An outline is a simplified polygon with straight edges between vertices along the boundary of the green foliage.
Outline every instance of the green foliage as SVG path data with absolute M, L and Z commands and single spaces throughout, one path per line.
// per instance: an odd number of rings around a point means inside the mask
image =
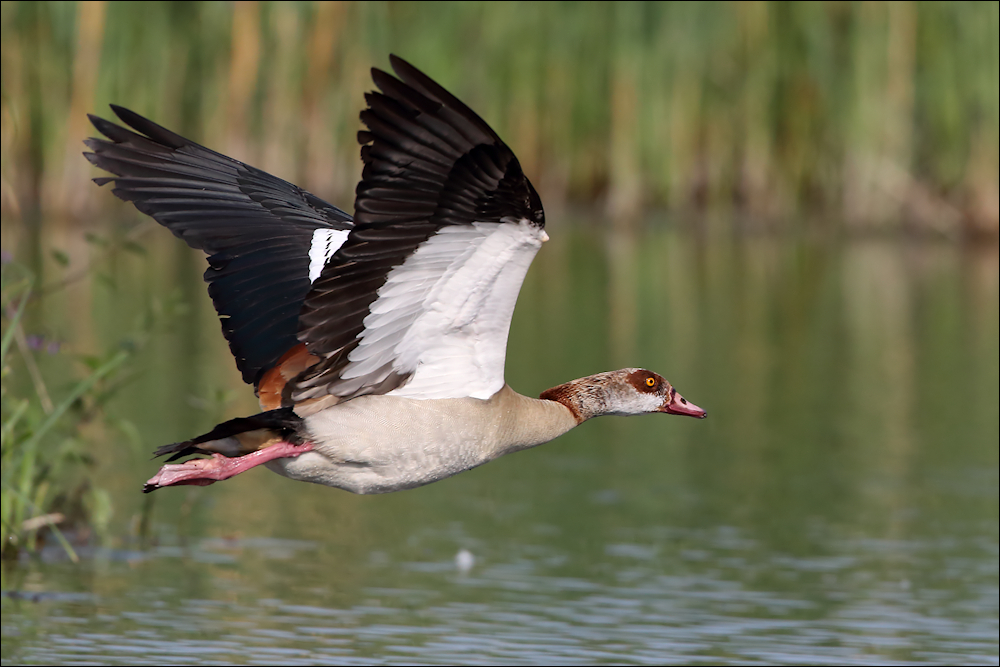
M 995 229 L 1000 115 L 1000 11 L 996 2 L 900 3 L 787 2 L 719 3 L 165 3 L 3 3 L 3 171 L 21 211 L 65 205 L 68 196 L 41 197 L 80 189 L 79 143 L 86 131 L 85 112 L 107 113 L 107 102 L 126 105 L 176 130 L 277 173 L 348 207 L 359 170 L 355 132 L 371 65 L 386 67 L 389 51 L 411 60 L 477 109 L 512 146 L 547 197 L 610 203 L 613 211 L 645 206 L 732 209 L 758 217 L 801 221 L 814 212 L 860 225 L 904 215 L 933 225 L 975 224 Z
M 0 475 L 0 496 L 2 500 L 2 523 L 0 542 L 4 558 L 16 556 L 21 550 L 36 551 L 40 534 L 48 528 L 74 561 L 77 557 L 71 545 L 59 528 L 60 523 L 78 523 L 100 530 L 109 522 L 112 510 L 108 494 L 91 478 L 95 462 L 88 454 L 83 430 L 95 421 L 109 396 L 109 380 L 121 370 L 130 353 L 119 349 L 100 357 L 82 358 L 83 378 L 72 381 L 66 391 L 53 401 L 22 326 L 26 306 L 32 299 L 33 277 L 10 278 L 16 267 L 4 265 L 2 277 L 3 334 L 0 351 L 2 418 L 2 471 Z

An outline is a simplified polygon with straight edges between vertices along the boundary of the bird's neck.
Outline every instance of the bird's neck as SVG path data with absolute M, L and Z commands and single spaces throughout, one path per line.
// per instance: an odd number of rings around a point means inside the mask
M 620 397 L 615 390 L 615 377 L 623 371 L 611 371 L 573 380 L 542 392 L 540 399 L 559 403 L 564 406 L 572 413 L 578 424 L 594 417 L 610 414 L 619 414 Z
M 531 398 L 520 394 L 506 385 L 488 401 L 496 402 L 502 417 L 497 439 L 505 453 L 528 448 L 547 442 L 567 432 L 580 423 L 572 409 L 558 401 Z

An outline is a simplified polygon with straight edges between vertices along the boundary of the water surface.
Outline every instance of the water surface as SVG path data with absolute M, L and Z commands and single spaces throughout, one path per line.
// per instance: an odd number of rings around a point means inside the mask
M 512 326 L 507 369 L 509 384 L 529 396 L 569 379 L 613 368 L 639 365 L 659 372 L 710 414 L 705 421 L 662 415 L 594 420 L 552 443 L 420 489 L 370 498 L 293 482 L 261 469 L 211 487 L 167 489 L 145 497 L 138 490 L 155 469 L 147 451 L 255 409 L 252 394 L 241 385 L 200 282 L 200 259 L 169 238 L 147 236 L 148 257 L 119 259 L 103 269 L 109 279 L 80 284 L 53 300 L 46 325 L 82 346 L 127 337 L 139 312 L 166 312 L 136 361 L 138 373 L 111 410 L 136 424 L 140 444 L 111 432 L 93 445 L 116 510 L 109 541 L 83 549 L 79 565 L 67 561 L 56 547 L 4 570 L 3 663 L 499 663 L 996 663 L 998 659 L 998 383 L 998 251 L 936 243 L 873 239 L 850 242 L 785 238 L 697 239 L 656 221 L 635 237 L 612 236 L 600 228 L 555 229 L 527 278 Z M 149 528 L 139 526 L 146 502 L 151 502 Z

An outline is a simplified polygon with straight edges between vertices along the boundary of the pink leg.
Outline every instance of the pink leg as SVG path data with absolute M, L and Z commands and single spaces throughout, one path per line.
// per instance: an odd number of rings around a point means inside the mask
M 280 442 L 243 456 L 230 458 L 214 453 L 210 459 L 193 459 L 181 464 L 165 464 L 154 477 L 147 481 L 144 487 L 144 494 L 160 488 L 175 485 L 194 485 L 205 486 L 234 476 L 254 467 L 275 459 L 289 457 L 295 457 L 313 449 L 311 444 L 296 445 L 284 442 Z

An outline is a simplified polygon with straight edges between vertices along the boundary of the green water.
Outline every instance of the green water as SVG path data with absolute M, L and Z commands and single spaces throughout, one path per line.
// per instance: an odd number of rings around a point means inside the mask
M 241 386 L 200 282 L 201 260 L 158 229 L 147 236 L 148 256 L 122 257 L 101 269 L 108 279 L 81 283 L 52 299 L 47 326 L 81 346 L 120 338 L 149 303 L 188 303 L 189 307 L 158 325 L 136 361 L 137 375 L 115 401 L 112 412 L 135 423 L 142 442 L 137 446 L 112 433 L 95 439 L 94 452 L 116 508 L 108 544 L 81 549 L 81 563 L 71 564 L 56 546 L 4 569 L 2 660 L 6 663 L 596 663 L 993 663 L 998 661 L 998 413 L 1000 364 L 997 248 L 877 239 L 846 241 L 777 238 L 699 239 L 653 221 L 641 235 L 614 235 L 594 225 L 564 230 L 556 220 L 522 291 L 511 332 L 506 379 L 526 395 L 583 375 L 629 365 L 657 370 L 710 415 L 705 421 L 663 415 L 595 420 L 551 443 L 420 489 L 371 498 L 289 481 L 260 468 L 210 488 L 184 487 L 141 496 L 141 483 L 156 471 L 148 450 L 204 431 L 221 419 L 254 411 L 252 393 Z M 145 502 L 153 502 L 148 530 L 138 526 Z M 471 569 L 457 566 L 461 549 L 474 557 Z

